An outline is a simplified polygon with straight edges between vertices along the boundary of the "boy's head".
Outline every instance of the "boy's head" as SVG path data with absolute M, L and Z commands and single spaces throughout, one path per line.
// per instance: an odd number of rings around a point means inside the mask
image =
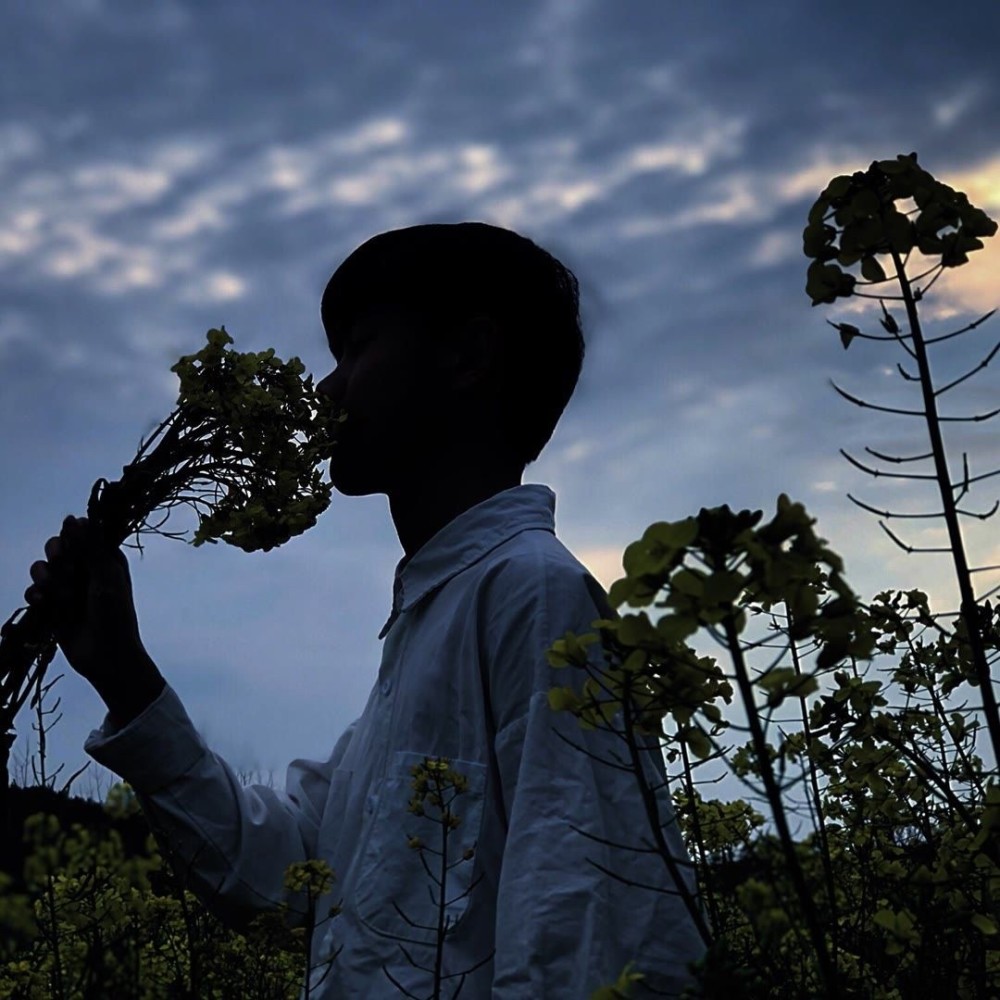
M 441 372 L 462 371 L 462 365 L 479 358 L 476 376 L 438 382 L 453 393 L 474 392 L 479 410 L 498 429 L 506 452 L 521 467 L 535 460 L 551 435 L 577 384 L 585 349 L 580 322 L 578 284 L 572 272 L 530 240 L 508 230 L 476 221 L 451 224 L 425 224 L 382 233 L 366 241 L 349 255 L 332 276 L 322 297 L 321 314 L 332 354 L 342 364 L 352 329 L 390 329 L 407 343 L 416 365 L 430 364 Z M 390 325 L 366 322 L 372 316 L 393 316 Z

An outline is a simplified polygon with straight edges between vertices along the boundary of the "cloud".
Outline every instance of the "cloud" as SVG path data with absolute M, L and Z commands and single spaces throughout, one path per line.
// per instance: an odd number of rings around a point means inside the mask
M 80 167 L 71 174 L 69 184 L 72 196 L 78 203 L 82 201 L 93 214 L 114 214 L 159 200 L 171 187 L 174 179 L 168 171 L 162 169 L 137 167 L 122 163 L 108 162 L 97 162 Z
M 0 172 L 6 173 L 10 168 L 21 161 L 32 158 L 39 152 L 42 146 L 42 140 L 39 131 L 19 121 L 0 122 Z
M 753 248 L 748 252 L 746 262 L 748 267 L 754 270 L 771 267 L 798 259 L 801 253 L 801 238 L 786 229 L 775 228 L 767 231 L 762 234 Z
M 247 291 L 247 284 L 241 277 L 231 272 L 217 271 L 197 277 L 187 283 L 178 294 L 179 301 L 197 304 L 208 304 L 228 302 L 243 298 Z
M 964 119 L 978 102 L 983 95 L 983 87 L 978 83 L 966 83 L 953 90 L 948 96 L 932 101 L 932 117 L 935 125 L 943 129 L 950 129 Z
M 73 169 L 30 172 L 26 163 L 0 194 L 0 266 L 16 267 L 24 283 L 35 277 L 84 283 L 99 294 L 112 295 L 159 287 L 167 276 L 190 269 L 196 262 L 191 256 L 161 251 L 156 245 L 159 225 L 140 222 L 143 212 L 162 212 L 174 187 L 204 164 L 207 152 L 197 144 L 157 140 L 134 160 L 86 159 Z M 39 142 L 30 147 L 36 163 L 44 158 L 44 145 Z
M 868 165 L 862 156 L 852 157 L 833 157 L 828 152 L 818 149 L 812 152 L 806 165 L 786 172 L 777 174 L 769 185 L 778 202 L 795 202 L 808 199 L 810 204 L 814 201 L 834 177 L 845 174 L 851 174 L 860 169 L 865 169 Z
M 677 171 L 683 174 L 701 176 L 720 160 L 737 156 L 743 147 L 743 140 L 748 124 L 747 119 L 742 117 L 717 118 L 703 111 L 687 120 L 682 119 L 681 136 L 656 143 L 639 145 L 625 152 L 621 158 L 617 183 L 636 174 L 651 171 Z
M 531 40 L 521 44 L 517 52 L 517 59 L 522 65 L 539 68 L 545 81 L 544 88 L 552 101 L 571 105 L 580 99 L 583 82 L 579 74 L 580 53 L 583 43 L 582 35 L 587 17 L 593 5 L 591 0 L 543 0 L 534 16 L 525 23 L 522 37 Z

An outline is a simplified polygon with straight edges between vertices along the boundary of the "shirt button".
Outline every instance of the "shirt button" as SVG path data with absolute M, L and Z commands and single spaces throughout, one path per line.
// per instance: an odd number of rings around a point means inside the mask
M 391 688 L 391 681 L 388 679 L 384 679 L 381 684 L 381 691 L 383 695 L 387 695 Z
M 373 809 L 373 796 L 368 796 L 366 803 L 366 812 L 371 813 Z

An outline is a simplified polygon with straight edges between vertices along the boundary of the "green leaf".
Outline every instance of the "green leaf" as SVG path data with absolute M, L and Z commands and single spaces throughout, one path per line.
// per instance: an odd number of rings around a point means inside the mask
M 883 312 L 883 317 L 879 320 L 884 329 L 891 334 L 898 334 L 900 330 L 898 323 L 882 302 L 880 302 Z
M 825 264 L 819 261 L 814 261 L 810 266 L 807 273 L 806 293 L 811 297 L 813 306 L 823 303 L 833 303 L 839 295 L 846 297 L 852 293 L 856 280 L 853 275 L 846 274 L 835 264 Z
M 658 636 L 644 611 L 637 614 L 630 614 L 623 617 L 618 628 L 618 640 L 623 644 L 630 647 L 638 647 L 650 640 L 656 641 Z
M 602 985 L 590 994 L 589 1000 L 622 1000 L 631 996 L 631 985 L 645 978 L 644 974 L 633 970 L 635 961 L 628 961 L 615 984 Z
M 685 731 L 683 738 L 685 743 L 689 746 L 694 754 L 699 760 L 703 760 L 711 754 L 712 750 L 712 746 L 711 742 L 704 732 L 699 727 L 691 727 Z
M 818 681 L 814 676 L 806 674 L 797 674 L 793 668 L 777 668 L 755 681 L 757 686 L 769 692 L 767 703 L 769 707 L 776 707 L 789 697 L 803 698 L 818 690 Z
M 972 207 L 962 213 L 962 230 L 970 236 L 983 237 L 991 237 L 996 234 L 998 227 L 997 222 L 991 219 L 982 209 Z
M 832 226 L 821 223 L 807 225 L 803 232 L 803 251 L 806 256 L 814 258 L 829 259 L 836 255 L 836 251 L 831 246 L 836 236 L 837 230 Z
M 829 208 L 829 204 L 827 200 L 822 197 L 816 200 L 810 210 L 808 216 L 808 221 L 810 225 L 821 224 Z
M 642 540 L 648 543 L 656 543 L 666 548 L 677 549 L 682 548 L 693 542 L 697 535 L 698 527 L 697 518 L 690 517 L 680 521 L 672 522 L 661 521 L 653 523 L 645 530 Z
M 890 245 L 898 254 L 905 254 L 911 250 L 915 241 L 915 233 L 914 226 L 906 216 L 897 211 L 893 211 L 886 217 L 884 229 Z
M 578 708 L 582 703 L 579 697 L 573 689 L 568 687 L 557 687 L 551 688 L 548 692 L 548 702 L 551 709 L 555 711 L 572 711 Z
M 776 668 L 770 671 L 765 675 L 757 678 L 755 682 L 757 686 L 769 691 L 774 690 L 784 685 L 797 676 L 793 667 L 785 667 L 783 668 Z
M 704 590 L 704 576 L 698 571 L 687 569 L 682 569 L 671 578 L 670 584 L 672 589 L 690 597 L 700 598 Z
M 996 920 L 984 914 L 976 913 L 971 916 L 971 923 L 986 936 L 991 936 L 998 933 L 998 926 Z
M 618 608 L 632 597 L 636 586 L 636 581 L 628 577 L 624 577 L 614 581 L 608 591 L 608 599 L 609 603 L 612 608 Z
M 855 218 L 859 219 L 877 215 L 880 208 L 879 196 L 871 189 L 866 187 L 857 191 L 850 203 L 850 209 Z
M 657 633 L 667 642 L 671 644 L 682 641 L 697 631 L 698 626 L 696 620 L 692 615 L 678 614 L 665 615 L 658 619 L 655 626 Z
M 622 664 L 622 670 L 631 673 L 640 671 L 645 669 L 647 661 L 647 654 L 645 650 L 641 649 L 635 649 L 627 656 Z
M 821 199 L 828 202 L 832 200 L 842 198 L 849 191 L 853 179 L 851 175 L 840 175 L 831 180 L 821 195 Z
M 832 326 L 839 331 L 842 344 L 846 351 L 853 339 L 860 335 L 860 331 L 858 327 L 845 323 L 835 323 L 826 321 Z
M 862 275 L 866 280 L 876 282 L 885 280 L 886 276 L 882 267 L 878 261 L 873 255 L 862 257 L 861 266 Z

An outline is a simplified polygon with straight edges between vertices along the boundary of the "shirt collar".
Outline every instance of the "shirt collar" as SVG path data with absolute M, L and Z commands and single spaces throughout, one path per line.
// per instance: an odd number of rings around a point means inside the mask
M 394 580 L 392 612 L 377 638 L 383 639 L 400 613 L 408 611 L 430 593 L 504 542 L 523 531 L 531 529 L 543 529 L 554 533 L 555 494 L 549 487 L 541 484 L 522 484 L 500 492 L 464 511 L 443 527 L 407 561 L 405 556 L 397 563 Z

